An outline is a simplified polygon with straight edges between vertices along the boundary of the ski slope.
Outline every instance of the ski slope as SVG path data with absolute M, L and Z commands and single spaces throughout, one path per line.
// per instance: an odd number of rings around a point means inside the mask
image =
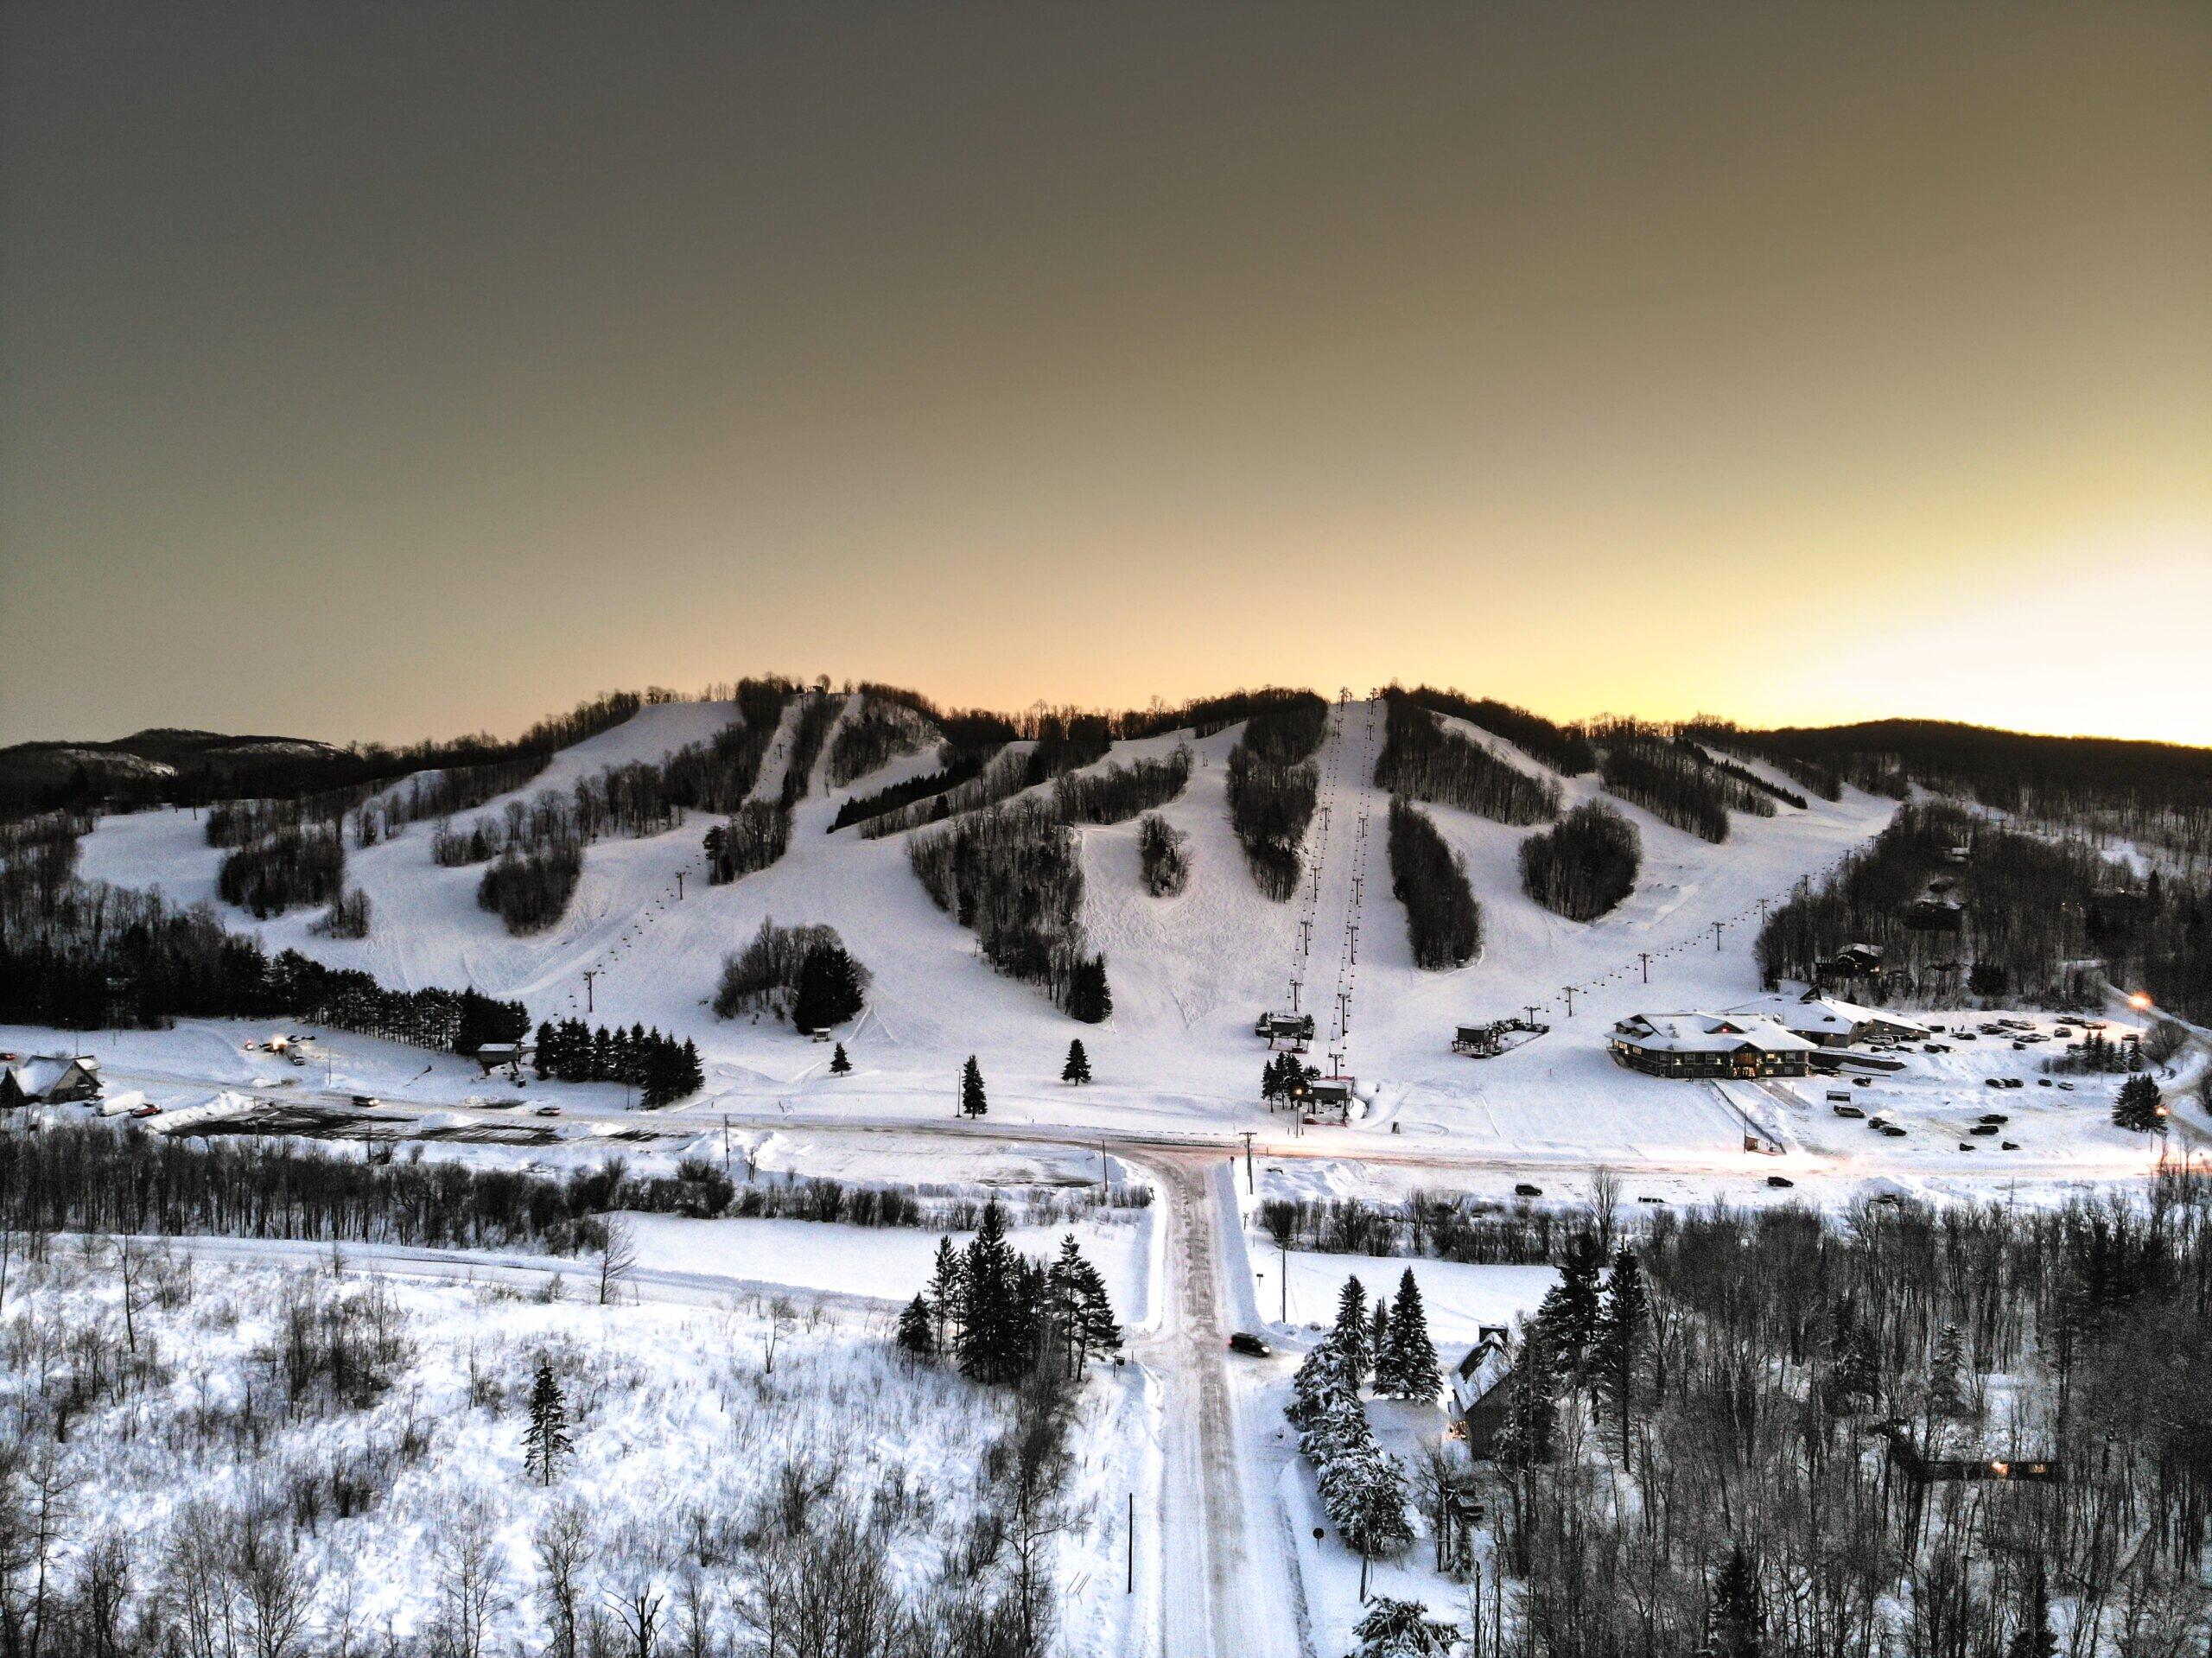
M 481 867 L 436 868 L 427 823 L 349 858 L 347 879 L 371 896 L 372 934 L 358 943 L 315 937 L 306 911 L 261 923 L 230 909 L 228 924 L 404 987 L 467 984 L 527 1002 L 533 1015 L 645 1024 L 694 1038 L 705 1058 L 709 1086 L 691 1110 L 784 1113 L 794 1120 L 950 1116 L 959 1063 L 977 1055 L 998 1121 L 1140 1129 L 1292 1129 L 1256 1098 L 1265 1049 L 1250 1031 L 1261 1010 L 1287 1006 L 1294 976 L 1321 1027 L 1312 1060 L 1339 1053 L 1362 1097 L 1357 1121 L 1313 1133 L 1392 1154 L 1719 1167 L 1741 1164 L 1744 1107 L 1718 1090 L 1623 1071 L 1605 1056 L 1604 1032 L 1628 1013 L 1733 1007 L 1759 991 L 1751 950 L 1760 910 L 1879 831 L 1894 803 L 1858 792 L 1762 818 L 1735 814 L 1729 842 L 1716 847 L 1612 799 L 1641 835 L 1644 860 L 1635 893 L 1608 917 L 1576 924 L 1542 910 L 1519 890 L 1518 848 L 1530 832 L 1441 806 L 1423 806 L 1466 865 L 1484 914 L 1484 949 L 1468 967 L 1439 974 L 1413 968 L 1384 847 L 1388 797 L 1371 782 L 1382 718 L 1379 702 L 1333 707 L 1318 759 L 1325 779 L 1299 892 L 1275 904 L 1255 887 L 1228 823 L 1225 763 L 1242 727 L 1116 744 L 1102 766 L 1192 749 L 1190 785 L 1161 814 L 1186 837 L 1191 880 L 1182 894 L 1156 899 L 1141 886 L 1135 823 L 1080 829 L 1087 939 L 1108 957 L 1116 1013 L 1102 1027 L 1076 1026 L 1035 989 L 993 973 L 970 933 L 936 908 L 908 867 L 906 835 L 874 841 L 827 829 L 842 799 L 933 768 L 931 753 L 906 756 L 839 791 L 814 776 L 780 862 L 726 886 L 704 883 L 701 816 L 659 835 L 594 842 L 569 914 L 546 935 L 515 939 L 474 901 Z M 716 1021 L 709 1007 L 721 962 L 766 920 L 833 925 L 873 975 L 866 1013 L 840 1034 L 856 1070 L 828 1077 L 829 1050 L 771 1020 Z M 109 818 L 84 840 L 86 875 L 210 902 L 220 853 L 204 845 L 192 814 L 166 811 Z M 706 739 L 737 714 L 728 703 L 659 704 L 564 753 L 519 797 Z M 1449 1051 L 1454 1026 L 1532 1009 L 1553 1030 L 1500 1058 L 1476 1061 Z M 1821 1126 L 1794 1137 L 1792 1153 L 1885 1167 L 1891 1155 Z M 1079 1090 L 1057 1082 L 1069 1040 L 1082 1038 L 1099 1080 Z M 1516 767 L 1549 775 L 1513 745 L 1454 721 L 1452 727 Z M 764 792 L 780 786 L 792 715 L 789 707 L 760 777 Z M 1561 782 L 1569 807 L 1600 792 L 1587 775 Z M 1914 1146 L 1916 1165 L 1941 1159 L 1936 1146 Z

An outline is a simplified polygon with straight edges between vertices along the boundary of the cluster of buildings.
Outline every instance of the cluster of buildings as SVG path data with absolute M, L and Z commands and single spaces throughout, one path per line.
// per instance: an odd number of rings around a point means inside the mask
M 1679 1077 L 1754 1078 L 1802 1076 L 1821 1064 L 1820 1053 L 1877 1038 L 1899 1041 L 1926 1039 L 1926 1027 L 1888 1013 L 1827 997 L 1799 998 L 1777 995 L 1727 1013 L 1637 1013 L 1615 1024 L 1606 1041 L 1615 1062 L 1649 1075 Z
M 101 1089 L 98 1060 L 84 1056 L 0 1054 L 0 1109 L 80 1102 L 99 1098 Z

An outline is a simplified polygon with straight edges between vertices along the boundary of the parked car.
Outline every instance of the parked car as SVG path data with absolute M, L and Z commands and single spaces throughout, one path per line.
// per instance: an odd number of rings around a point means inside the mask
M 1827 1090 L 1826 1096 L 1829 1102 L 1847 1102 L 1852 1099 L 1852 1096 L 1848 1091 L 1840 1090 Z
M 2056 1085 L 2060 1091 L 2075 1091 L 2075 1085 L 2068 1082 L 2059 1082 Z
M 2004 1125 L 2009 1121 L 2009 1118 L 2005 1114 L 1992 1112 L 1982 1115 L 1979 1119 L 1980 1123 L 1986 1125 Z
M 1770 1174 L 1766 1179 L 1767 1185 L 1771 1188 L 1786 1189 L 1794 1188 L 1794 1181 L 1788 1177 L 1779 1174 Z
M 1975 1126 L 1970 1129 L 1970 1134 L 1978 1137 L 1991 1137 L 1998 1134 L 1999 1128 L 1998 1125 L 1985 1122 Z
M 1841 1118 L 1851 1119 L 1859 1119 L 1865 1117 L 1866 1114 L 1862 1109 L 1853 1104 L 1845 1103 L 1835 1105 L 1833 1109 L 1835 1115 Z
M 2021 1148 L 2018 1143 L 2009 1140 L 2000 1140 L 2000 1149 L 2005 1151 L 2016 1151 Z
M 132 1109 L 129 1114 L 133 1119 L 143 1119 L 160 1115 L 161 1109 L 158 1105 L 148 1102 Z
M 1247 1331 L 1236 1331 L 1229 1337 L 1228 1345 L 1232 1351 L 1249 1356 L 1265 1357 L 1271 1356 L 1272 1350 L 1265 1341 L 1256 1335 Z
M 1885 1123 L 1882 1128 L 1883 1134 L 1889 1137 L 1898 1138 L 1906 1137 L 1906 1131 L 1902 1128 L 1895 1124 Z
M 557 1105 L 547 1104 L 536 1108 L 534 1114 L 541 1117 L 554 1117 L 560 1115 L 560 1109 Z
M 1537 1197 L 1543 1195 L 1541 1187 L 1524 1182 L 1516 1184 L 1514 1189 L 1516 1195 L 1523 1197 Z

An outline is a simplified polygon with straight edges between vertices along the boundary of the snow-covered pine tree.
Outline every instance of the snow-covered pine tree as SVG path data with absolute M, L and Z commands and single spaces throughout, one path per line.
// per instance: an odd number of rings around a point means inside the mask
M 900 1348 L 917 1356 L 926 1356 L 935 1353 L 938 1345 L 935 1322 L 929 1305 L 918 1292 L 902 1312 L 898 1323 L 896 1338 Z
M 963 1115 L 971 1118 L 981 1117 L 988 1109 L 984 1084 L 976 1057 L 971 1054 L 965 1062 L 963 1071 L 960 1092 L 960 1109 Z
M 2145 1073 L 2130 1076 L 2120 1086 L 2112 1113 L 2112 1120 L 2116 1126 L 2135 1132 L 2165 1134 L 2169 1121 L 2164 1114 L 2158 1082 Z M 2130 1045 L 2139 1051 L 2140 1045 Z
M 1367 1350 L 1377 1391 L 1382 1391 L 1382 1376 L 1383 1361 L 1389 1346 L 1391 1337 L 1389 1303 L 1386 1298 L 1378 1295 L 1373 1304 L 1369 1320 Z
M 524 1437 L 525 1472 L 541 1484 L 550 1485 L 556 1477 L 561 1464 L 573 1450 L 563 1397 L 549 1359 L 541 1356 L 528 1406 L 528 1420 Z
M 1333 1399 L 1351 1393 L 1357 1385 L 1351 1379 L 1337 1335 L 1332 1331 L 1311 1350 L 1293 1378 L 1293 1401 L 1285 1411 L 1294 1424 L 1304 1429 L 1315 1420 Z
M 1348 1275 L 1341 1292 L 1333 1336 L 1354 1395 L 1364 1385 L 1373 1359 L 1368 1349 L 1369 1334 L 1364 1287 L 1357 1275 Z
M 1351 1658 L 1448 1658 L 1461 1636 L 1457 1624 L 1431 1618 L 1426 1604 L 1416 1600 L 1402 1600 L 1378 1594 L 1369 1601 L 1366 1610 L 1352 1633 L 1361 1643 Z
M 1425 1401 L 1433 1401 L 1443 1384 L 1435 1350 L 1427 1328 L 1425 1309 L 1414 1275 L 1408 1267 L 1402 1274 L 1390 1316 L 1388 1344 L 1376 1363 L 1377 1390 L 1395 1398 Z
M 844 1076 L 851 1073 L 853 1066 L 842 1043 L 834 1045 L 832 1056 L 828 1069 L 830 1074 L 833 1076 Z
M 1071 1040 L 1060 1080 L 1071 1084 L 1088 1084 L 1092 1079 L 1091 1069 L 1083 1042 L 1079 1039 Z

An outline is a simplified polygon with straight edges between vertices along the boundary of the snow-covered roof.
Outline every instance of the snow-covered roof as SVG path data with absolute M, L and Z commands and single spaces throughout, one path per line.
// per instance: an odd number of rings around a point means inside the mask
M 72 1056 L 34 1056 L 7 1069 L 22 1098 L 32 1100 L 39 1099 L 60 1084 L 79 1066 L 79 1061 Z M 89 1074 L 95 1067 L 87 1063 L 83 1067 Z
M 1925 1034 L 1924 1028 L 1912 1021 L 1878 1010 L 1831 997 L 1807 999 L 1779 994 L 1759 999 L 1731 1010 L 1733 1015 L 1770 1020 L 1790 1032 L 1847 1037 L 1870 1024 Z
M 1508 1342 L 1501 1335 L 1488 1334 L 1469 1349 L 1451 1373 L 1450 1388 L 1455 1407 L 1462 1414 L 1475 1407 L 1510 1375 L 1511 1368 Z
M 1628 1045 L 1649 1051 L 1694 1053 L 1730 1053 L 1749 1045 L 1767 1052 L 1808 1051 L 1815 1045 L 1768 1019 L 1751 1015 L 1725 1015 L 1706 1012 L 1662 1014 L 1635 1014 L 1614 1026 L 1614 1038 Z

